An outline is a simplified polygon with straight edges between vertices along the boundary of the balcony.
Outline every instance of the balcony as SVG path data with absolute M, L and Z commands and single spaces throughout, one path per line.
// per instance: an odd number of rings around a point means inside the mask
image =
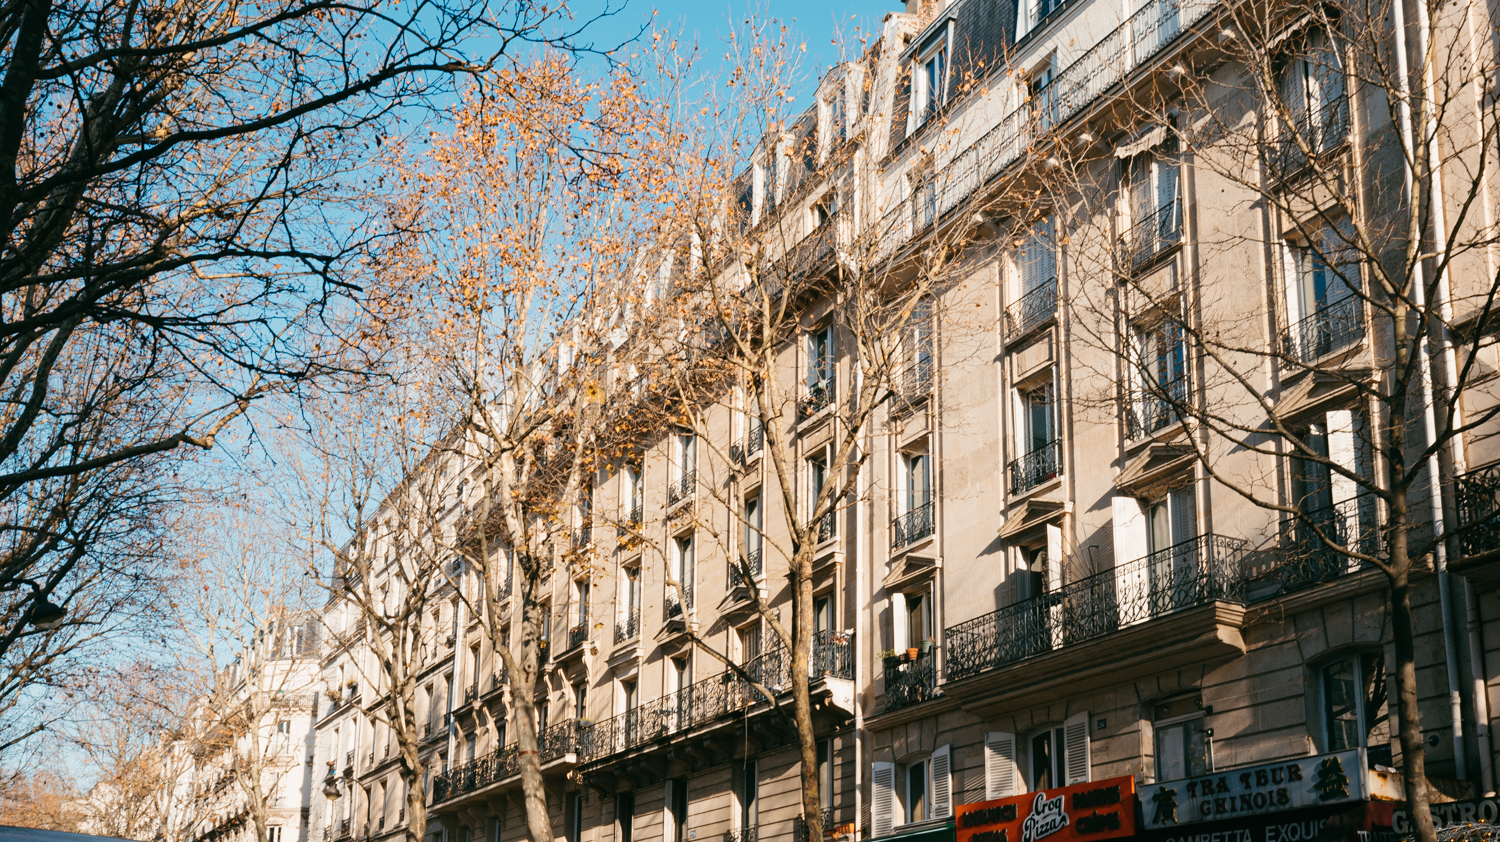
M 1012 461 L 1009 465 L 1010 479 L 1010 494 L 1015 495 L 1024 493 L 1057 477 L 1060 472 L 1060 443 L 1056 438 L 1049 442 L 1040 446 L 1018 459 Z
M 731 572 L 733 579 L 731 586 L 745 586 L 745 579 L 758 579 L 764 574 L 763 561 L 763 550 L 761 546 L 746 551 L 742 561 L 736 563 L 735 567 Z
M 618 644 L 638 637 L 640 629 L 640 613 L 638 608 L 632 608 L 626 616 L 617 619 L 614 636 L 614 642 Z
M 884 658 L 885 693 L 883 711 L 892 711 L 929 700 L 935 696 L 936 684 L 935 653 L 930 649 L 925 653 L 919 653 L 916 659 L 908 660 L 904 655 Z
M 1111 634 L 1212 602 L 1245 603 L 1242 563 L 1248 544 L 1242 540 L 1216 535 L 1204 535 L 1068 584 L 1058 591 L 1041 595 L 947 629 L 947 679 L 957 681 Z
M 1500 579 L 1500 567 L 1490 557 L 1500 550 L 1500 466 L 1489 466 L 1454 478 L 1453 489 L 1457 514 L 1454 526 L 1458 553 L 1452 562 L 1452 569 L 1460 573 L 1477 585 L 1488 586 Z
M 724 842 L 757 842 L 757 836 L 758 826 L 751 826 L 734 829 L 725 832 L 724 837 Z
M 1189 396 L 1189 386 L 1187 377 L 1179 377 L 1163 384 L 1151 383 L 1126 406 L 1127 438 L 1132 441 L 1140 439 L 1160 431 L 1180 421 L 1178 406 L 1185 404 Z
M 584 762 L 593 763 L 714 722 L 767 701 L 752 683 L 733 672 L 726 672 L 700 681 L 629 711 L 586 727 L 588 733 L 580 738 Z M 822 632 L 814 639 L 809 666 L 813 678 L 853 679 L 853 646 L 849 637 L 840 633 Z M 777 694 L 789 691 L 792 658 L 776 638 L 773 648 L 743 666 L 744 671 L 755 682 Z
M 1372 494 L 1364 494 L 1336 504 L 1307 511 L 1303 516 L 1283 519 L 1280 527 L 1281 545 L 1274 564 L 1247 572 L 1249 580 L 1248 601 L 1271 598 L 1331 581 L 1358 570 L 1361 565 L 1359 560 L 1349 556 L 1348 552 L 1375 556 L 1381 549 L 1378 499 Z M 1340 548 L 1330 547 L 1328 541 Z
M 1118 247 L 1121 271 L 1133 272 L 1151 263 L 1158 257 L 1180 242 L 1182 235 L 1181 202 L 1174 198 L 1148 216 L 1136 222 L 1121 235 Z
M 892 549 L 901 549 L 933 534 L 934 530 L 934 503 L 930 499 L 892 520 Z
M 471 704 L 479 697 L 479 685 L 476 683 L 465 688 L 464 700 L 464 704 Z
M 515 743 L 454 767 L 435 777 L 433 783 L 433 804 L 455 799 L 478 791 L 494 784 L 519 775 L 518 748 Z M 569 754 L 580 757 L 589 726 L 573 719 L 547 728 L 539 737 L 540 759 L 544 765 L 567 758 Z
M 1056 315 L 1058 303 L 1057 281 L 1054 277 L 1033 288 L 1010 306 L 1006 312 L 1007 340 L 1011 341 L 1024 337 L 1037 328 L 1053 320 Z
M 1274 141 L 1266 146 L 1267 167 L 1272 176 L 1281 180 L 1288 180 L 1302 173 L 1311 165 L 1312 161 L 1341 147 L 1348 138 L 1350 125 L 1348 100 L 1346 96 L 1337 96 L 1312 113 L 1300 116 L 1291 126 L 1283 128 Z
M 928 217 L 951 212 L 976 191 L 995 183 L 997 175 L 1014 164 L 1039 157 L 1027 154 L 1039 146 L 1040 136 L 1077 116 L 1107 92 L 1152 59 L 1185 33 L 1194 31 L 1194 25 L 1218 5 L 1214 0 L 1148 0 L 1139 10 L 1056 74 L 1051 84 L 1035 98 L 1047 102 L 1045 120 L 1039 120 L 1029 101 L 1008 114 L 986 133 L 942 166 L 935 198 L 913 195 L 885 213 L 876 232 L 889 249 L 896 249 L 921 232 Z
M 678 588 L 672 587 L 667 590 L 665 596 L 665 618 L 669 620 L 682 618 L 684 614 L 684 607 L 683 602 L 679 597 Z M 691 610 L 693 603 L 693 588 L 691 584 L 681 586 L 682 598 L 685 599 L 687 609 Z
M 797 402 L 797 419 L 799 423 L 813 417 L 831 405 L 836 395 L 836 377 L 831 367 L 815 379 L 809 378 L 804 396 Z
M 746 464 L 762 452 L 764 445 L 764 429 L 758 419 L 751 422 L 747 435 L 742 439 L 731 445 L 730 454 L 733 461 L 738 464 Z
M 589 628 L 586 620 L 577 624 L 569 629 L 567 641 L 567 651 L 570 652 L 581 647 L 588 638 L 588 634 Z
M 821 544 L 831 540 L 836 536 L 836 511 L 830 511 L 815 523 L 815 543 Z
M 695 478 L 690 471 L 668 486 L 668 505 L 675 505 L 691 497 L 695 489 Z
M 592 544 L 592 525 L 583 525 L 574 530 L 572 534 L 572 544 L 575 549 L 580 549 L 588 547 Z
M 1360 297 L 1350 295 L 1337 301 L 1325 304 L 1290 327 L 1286 339 L 1286 353 L 1299 363 L 1310 364 L 1332 352 L 1358 342 L 1364 335 L 1364 323 Z
M 634 503 L 627 516 L 627 523 L 632 526 L 639 526 L 643 521 L 643 511 L 641 503 L 638 501 Z
M 895 376 L 892 391 L 898 398 L 908 404 L 916 403 L 931 392 L 933 380 L 933 364 L 930 357 L 923 357 Z

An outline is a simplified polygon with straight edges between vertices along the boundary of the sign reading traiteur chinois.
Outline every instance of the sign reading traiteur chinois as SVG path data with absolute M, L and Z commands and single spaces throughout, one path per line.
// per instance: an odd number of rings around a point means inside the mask
M 1147 829 L 1169 828 L 1183 824 L 1258 814 L 1276 813 L 1304 807 L 1364 800 L 1367 795 L 1367 772 L 1361 753 L 1356 750 L 1289 760 L 1261 766 L 1235 769 L 1143 786 L 1140 791 L 1143 827 Z
M 1135 832 L 1134 778 L 1125 776 L 959 806 L 955 810 L 956 842 L 1084 842 L 1132 836 Z

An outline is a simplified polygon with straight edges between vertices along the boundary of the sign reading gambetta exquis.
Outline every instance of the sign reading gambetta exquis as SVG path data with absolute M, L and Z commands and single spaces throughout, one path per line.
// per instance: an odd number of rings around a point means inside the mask
M 1129 836 L 1135 834 L 1134 777 L 1126 776 L 960 806 L 955 809 L 956 842 L 1084 842 Z
M 1366 799 L 1366 770 L 1360 751 L 1352 750 L 1209 774 L 1190 778 L 1143 786 L 1140 791 L 1144 828 L 1155 829 L 1245 815 L 1271 813 L 1313 806 Z

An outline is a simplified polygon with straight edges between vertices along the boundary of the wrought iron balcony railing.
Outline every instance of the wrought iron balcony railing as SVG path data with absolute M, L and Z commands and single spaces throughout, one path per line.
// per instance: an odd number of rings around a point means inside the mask
M 893 390 L 899 398 L 909 403 L 914 402 L 930 393 L 933 381 L 933 364 L 930 357 L 923 357 L 909 366 L 897 376 Z
M 568 646 L 567 651 L 571 651 L 581 646 L 588 638 L 588 625 L 586 620 L 570 628 L 568 634 Z
M 749 461 L 762 452 L 764 445 L 764 429 L 758 419 L 753 419 L 745 437 L 731 446 L 731 457 L 737 464 L 743 464 Z
M 832 403 L 836 395 L 836 373 L 831 369 L 821 372 L 817 379 L 810 379 L 806 386 L 806 393 L 797 403 L 798 422 L 803 421 L 816 415 Z
M 1457 540 L 1462 556 L 1470 556 L 1500 548 L 1500 466 L 1491 466 L 1464 474 L 1453 481 L 1457 508 Z
M 927 653 L 919 653 L 915 660 L 908 660 L 903 656 L 885 658 L 884 666 L 885 690 L 884 711 L 895 710 L 925 701 L 934 697 L 936 688 L 935 651 L 930 649 Z
M 669 486 L 668 491 L 668 505 L 674 505 L 692 496 L 695 489 L 695 477 L 691 472 L 687 472 Z
M 773 648 L 741 667 L 751 681 L 732 671 L 713 676 L 609 719 L 587 726 L 588 735 L 581 739 L 584 762 L 596 761 L 701 726 L 765 701 L 765 697 L 755 688 L 755 683 L 777 694 L 789 691 L 792 658 L 777 640 Z M 852 642 L 846 634 L 824 632 L 814 638 L 808 670 L 816 675 L 848 679 L 853 677 Z
M 499 596 L 502 600 L 509 597 L 513 594 L 514 584 L 514 579 L 509 570 L 500 582 L 498 590 Z
M 892 520 L 892 548 L 895 549 L 907 546 L 933 534 L 934 530 L 934 503 L 928 500 Z
M 745 827 L 737 828 L 726 831 L 724 835 L 724 842 L 757 842 L 757 826 L 752 825 Z
M 735 569 L 731 570 L 732 578 L 731 587 L 743 586 L 746 575 L 752 579 L 757 579 L 763 575 L 763 548 L 758 546 L 746 551 L 742 560 L 736 563 Z
M 1247 542 L 1219 535 L 1205 535 L 1064 585 L 1059 591 L 1043 594 L 947 629 L 946 671 L 950 680 L 967 678 L 1048 652 L 1105 636 L 1121 629 L 1214 601 L 1244 603 L 1245 585 L 1242 568 Z
M 1009 463 L 1011 494 L 1021 494 L 1057 477 L 1060 472 L 1060 442 L 1056 438 Z
M 498 665 L 494 673 L 492 673 L 489 693 L 498 692 L 509 683 L 509 677 L 508 668 L 503 661 L 499 661 L 497 656 Z
M 572 543 L 575 548 L 583 548 L 589 546 L 592 542 L 592 526 L 586 524 L 575 529 L 572 534 Z
M 816 529 L 816 542 L 820 544 L 832 540 L 836 534 L 836 511 L 830 511 L 815 523 Z
M 1352 294 L 1339 300 L 1325 304 L 1309 315 L 1290 327 L 1287 336 L 1287 353 L 1300 363 L 1312 363 L 1323 356 L 1359 341 L 1364 335 L 1364 321 L 1360 298 Z
M 1276 179 L 1290 179 L 1304 171 L 1311 163 L 1312 159 L 1329 153 L 1343 145 L 1349 134 L 1350 122 L 1347 96 L 1338 96 L 1283 128 L 1273 142 L 1265 146 L 1268 170 Z
M 621 643 L 639 636 L 640 618 L 639 608 L 633 608 L 623 617 L 618 619 L 615 628 L 615 643 Z
M 1185 376 L 1163 383 L 1152 384 L 1140 393 L 1133 396 L 1133 400 L 1126 406 L 1127 436 L 1130 440 L 1141 439 L 1180 421 L 1179 406 L 1186 404 L 1189 396 L 1188 380 Z
M 454 766 L 433 779 L 433 802 L 437 803 L 476 791 L 497 782 L 519 774 L 518 745 L 512 744 L 465 763 Z M 572 754 L 581 757 L 586 754 L 591 724 L 575 720 L 568 720 L 546 728 L 538 738 L 541 761 L 545 764 Z
M 1349 553 L 1377 556 L 1382 546 L 1379 531 L 1379 502 L 1375 495 L 1366 493 L 1330 506 L 1311 509 L 1301 516 L 1284 518 L 1281 524 L 1281 546 L 1271 564 L 1249 571 L 1249 578 L 1272 587 L 1256 587 L 1256 598 L 1268 598 L 1335 579 L 1359 569 L 1362 563 Z
M 465 688 L 464 700 L 465 704 L 470 704 L 478 698 L 479 694 L 479 685 L 476 683 Z
M 674 587 L 669 587 L 666 592 L 665 599 L 665 618 L 669 620 L 682 617 L 684 613 L 684 600 L 687 609 L 691 610 L 693 603 L 693 586 L 685 583 L 681 588 L 683 599 L 679 599 L 678 589 Z
M 630 524 L 639 526 L 643 521 L 643 508 L 641 502 L 635 502 L 627 516 L 629 525 Z
M 1125 271 L 1132 271 L 1150 262 L 1180 241 L 1182 236 L 1181 205 L 1175 198 L 1144 218 L 1137 221 L 1121 235 L 1119 244 L 1121 269 Z
M 1054 277 L 1031 289 L 1008 308 L 1006 315 L 1008 338 L 1012 340 L 1024 336 L 1036 328 L 1052 320 L 1056 315 L 1058 303 L 1057 281 Z

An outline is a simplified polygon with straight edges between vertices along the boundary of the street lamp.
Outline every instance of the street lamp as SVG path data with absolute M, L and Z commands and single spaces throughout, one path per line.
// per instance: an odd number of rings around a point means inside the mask
M 341 795 L 340 779 L 335 774 L 334 765 L 334 761 L 328 761 L 328 772 L 325 778 L 324 784 L 322 789 L 323 793 L 328 800 L 337 800 Z
M 66 609 L 51 602 L 46 597 L 39 595 L 33 598 L 33 604 L 29 614 L 29 623 L 41 631 L 50 631 L 59 628 L 65 620 L 67 613 Z

